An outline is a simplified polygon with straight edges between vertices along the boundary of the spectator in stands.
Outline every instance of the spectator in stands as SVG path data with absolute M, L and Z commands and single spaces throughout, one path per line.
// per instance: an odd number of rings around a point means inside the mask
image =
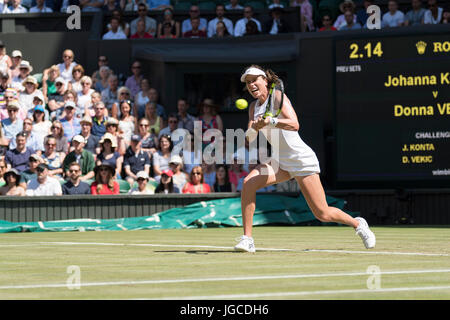
M 29 62 L 23 59 L 19 66 L 19 75 L 13 78 L 12 80 L 11 87 L 17 89 L 18 91 L 22 91 L 25 89 L 23 85 L 22 84 L 24 80 L 28 77 L 33 70 L 33 69 Z
M 12 61 L 10 57 L 6 54 L 6 47 L 4 43 L 0 39 L 0 72 L 8 72 L 8 70 L 12 65 Z
M 56 120 L 52 122 L 51 133 L 52 136 L 55 137 L 57 145 L 56 146 L 56 151 L 61 153 L 65 155 L 64 156 L 68 153 L 69 149 L 69 144 L 67 139 L 64 134 L 64 130 L 60 121 Z
M 143 151 L 147 153 L 150 159 L 152 159 L 154 153 L 157 152 L 158 146 L 158 140 L 157 135 L 156 135 L 152 132 L 149 130 L 150 124 L 148 119 L 144 118 L 143 118 L 139 120 L 138 125 L 138 134 L 140 135 L 141 147 Z
M 38 155 L 36 154 L 32 154 L 29 158 L 28 167 L 27 169 L 21 172 L 20 184 L 19 185 L 23 187 L 24 191 L 25 190 L 29 181 L 37 178 L 37 174 L 36 169 L 39 164 L 44 162 L 42 158 Z
M 137 22 L 137 32 L 131 35 L 130 39 L 146 39 L 153 38 L 153 36 L 149 33 L 145 31 L 146 27 L 145 22 L 145 20 L 141 19 Z
M 216 32 L 217 33 L 213 34 L 212 38 L 221 38 L 230 37 L 233 35 L 229 33 L 225 24 L 223 21 L 218 21 L 216 25 Z
M 92 87 L 92 81 L 90 77 L 88 76 L 83 76 L 81 79 L 80 84 L 81 82 L 82 89 L 78 94 L 78 101 L 77 105 L 79 106 L 79 111 L 83 110 L 76 115 L 80 117 L 88 112 L 89 108 L 93 107 L 92 106 L 92 100 L 91 96 L 95 91 Z
M 43 106 L 44 105 L 38 104 L 40 105 L 36 105 L 32 114 L 33 125 L 32 130 L 33 134 L 43 140 L 47 135 L 51 133 L 50 129 L 52 125 L 51 121 L 45 119 L 45 110 Z
M 90 116 L 92 119 L 95 115 L 95 112 L 94 107 L 98 102 L 102 102 L 101 98 L 101 94 L 98 92 L 96 91 L 91 94 L 91 99 L 92 105 L 89 109 L 88 107 L 88 113 L 84 114 Z M 106 108 L 103 111 L 104 115 L 107 116 L 108 116 L 108 112 Z
M 65 49 L 63 53 L 63 62 L 59 64 L 58 65 L 58 66 L 60 70 L 60 76 L 67 82 L 71 81 L 72 79 L 72 72 L 73 68 L 78 64 L 74 61 L 74 54 L 72 50 L 68 49 Z
M 19 184 L 20 182 L 21 175 L 18 170 L 14 169 L 9 169 L 4 175 L 4 179 L 6 183 L 4 186 L 0 187 L 0 195 L 11 196 L 25 196 L 25 189 Z
M 428 0 L 428 8 L 430 9 L 426 10 L 426 11 L 424 15 L 423 24 L 438 24 L 442 22 L 443 12 L 443 8 L 439 7 L 438 8 L 437 0 Z
M 232 163 L 228 172 L 229 177 L 230 181 L 234 186 L 236 190 L 240 179 L 247 176 L 248 172 L 243 169 L 243 164 L 239 163 L 237 155 L 235 155 L 233 159 L 233 163 Z
M 25 118 L 23 121 L 23 128 L 22 133 L 26 133 L 26 147 L 34 151 L 39 154 L 44 150 L 43 141 L 43 137 L 39 137 L 35 134 L 32 131 L 33 120 L 29 118 Z M 9 146 L 10 150 L 16 148 L 16 140 L 12 139 L 11 140 Z
M 186 173 L 190 174 L 193 168 L 193 167 L 201 165 L 202 161 L 201 137 L 198 138 L 199 142 L 199 147 L 195 146 L 195 139 L 193 134 L 189 136 L 185 136 L 184 147 L 182 152 L 182 156 L 184 165 L 184 169 Z
M 366 23 L 369 16 L 367 13 L 367 8 L 372 5 L 374 4 L 374 0 L 364 0 L 363 3 L 363 7 L 356 12 L 357 22 L 361 24 L 359 25 L 366 27 Z
M 448 4 L 447 7 L 444 8 L 442 22 L 443 24 L 447 24 L 450 23 L 450 4 Z
M 191 30 L 192 30 L 192 19 L 197 18 L 199 19 L 199 24 L 198 29 L 201 30 L 206 33 L 207 29 L 207 21 L 205 18 L 201 18 L 200 15 L 200 10 L 198 6 L 199 5 L 191 5 L 189 12 L 190 18 L 186 19 L 182 22 L 182 27 L 181 31 L 183 35 L 187 32 Z
M 217 106 L 211 98 L 205 98 L 201 105 L 201 114 L 198 119 L 202 122 L 202 133 L 209 129 L 217 129 L 223 132 L 224 128 L 222 119 L 218 113 L 219 106 Z
M 183 162 L 182 158 L 178 155 L 172 155 L 169 162 L 169 167 L 170 169 L 173 173 L 173 182 L 174 184 L 178 189 L 180 193 L 182 189 L 189 179 L 189 175 L 183 171 Z
M 116 101 L 112 104 L 111 111 L 111 117 L 115 117 L 113 118 L 119 119 L 120 115 L 120 111 L 119 104 L 120 106 L 120 101 L 126 100 L 130 100 L 132 96 L 130 90 L 125 86 L 121 86 L 117 91 L 117 97 Z
M 155 193 L 162 193 L 166 194 L 173 193 L 180 193 L 180 191 L 176 185 L 174 184 L 173 177 L 173 172 L 169 169 L 165 170 L 161 173 L 161 177 L 159 185 L 155 188 Z
M 322 26 L 318 31 L 322 32 L 323 31 L 337 31 L 337 29 L 333 26 L 333 22 L 331 17 L 329 14 L 325 14 L 322 18 Z
M 23 127 L 23 121 L 17 117 L 19 109 L 19 103 L 16 101 L 12 101 L 7 104 L 7 110 L 9 117 L 1 121 L 2 124 L 3 134 L 8 143 L 13 139 L 15 139 L 17 134 L 22 131 Z
M 149 175 L 144 171 L 141 171 L 136 174 L 137 180 L 137 186 L 132 188 L 129 192 L 129 194 L 134 195 L 145 195 L 154 194 L 155 192 L 154 187 L 149 187 L 148 183 L 150 179 Z
M 119 0 L 121 1 L 115 0 L 106 0 L 104 5 L 103 5 L 102 9 L 105 13 L 112 12 L 118 10 L 122 10 L 125 5 L 125 0 Z
M 4 175 L 7 170 L 7 166 L 5 161 L 3 157 L 1 157 L 0 160 L 0 186 L 6 185 L 5 184 Z
M 155 180 L 159 181 L 162 171 L 169 169 L 169 162 L 171 157 L 171 153 L 173 149 L 173 143 L 169 135 L 162 135 L 159 139 L 159 150 L 153 154 L 153 171 L 155 176 Z
M 124 12 L 125 11 L 137 11 L 138 9 L 138 4 L 143 1 L 141 0 L 128 0 L 128 2 L 125 6 Z
M 28 12 L 27 8 L 23 7 L 21 3 L 22 3 L 22 0 L 11 0 L 11 5 L 8 7 L 4 9 L 3 13 L 7 14 L 12 13 L 26 13 Z
M 28 113 L 29 110 L 33 109 L 34 106 L 33 101 L 34 96 L 37 95 L 43 102 L 44 100 L 44 96 L 42 92 L 38 89 L 38 83 L 36 79 L 32 76 L 28 76 L 23 82 L 22 84 L 25 88 L 25 90 L 21 93 L 19 98 L 19 102 L 24 111 Z
M 284 11 L 282 7 L 276 6 L 269 10 L 269 12 L 271 17 L 271 19 L 267 21 L 264 25 L 263 30 L 264 33 L 273 34 L 287 33 L 292 31 L 288 23 L 283 17 L 283 13 Z
M 22 55 L 21 51 L 17 50 L 15 50 L 11 53 L 11 57 L 12 63 L 10 66 L 11 79 L 12 78 L 18 76 L 20 71 L 19 70 L 19 66 L 22 60 Z M 3 56 L 0 60 L 1 61 L 5 59 Z
M 347 10 L 349 11 L 345 11 L 344 16 L 346 20 L 346 23 L 345 23 L 339 27 L 338 31 L 349 30 L 355 30 L 363 28 L 361 26 L 357 21 L 355 24 L 354 15 L 352 12 L 353 11 Z
M 210 193 L 211 189 L 209 185 L 205 183 L 204 182 L 204 178 L 202 168 L 201 166 L 194 166 L 190 174 L 189 181 L 185 185 L 182 191 L 183 193 L 194 194 Z
M 45 0 L 36 0 L 36 6 L 30 8 L 30 13 L 49 13 L 53 12 L 52 8 L 47 7 L 45 3 Z
M 109 133 L 115 137 L 117 142 L 117 150 L 121 156 L 122 155 L 125 154 L 126 150 L 127 147 L 123 137 L 122 133 L 119 132 L 118 126 L 119 122 L 116 118 L 110 117 L 109 117 L 106 123 L 106 133 Z
M 99 137 L 102 137 L 106 132 L 106 122 L 107 122 L 109 118 L 104 115 L 105 106 L 103 102 L 102 101 L 95 103 L 94 108 L 95 114 L 93 120 L 92 118 L 93 125 L 91 131 L 92 135 Z
M 100 69 L 101 67 L 105 66 L 109 68 L 108 65 L 108 59 L 106 56 L 102 55 L 98 57 L 98 70 L 94 71 L 91 78 L 92 78 L 94 84 L 94 88 L 96 85 L 98 83 L 96 82 L 101 80 Z M 106 88 L 107 83 L 106 79 L 108 78 L 106 77 L 105 81 L 103 84 L 103 88 Z M 100 91 L 101 93 L 101 89 L 96 91 Z
M 300 7 L 300 29 L 302 32 L 309 31 L 314 31 L 313 12 L 313 8 L 309 0 L 293 0 L 295 1 L 291 1 L 290 6 L 293 7 Z
M 150 88 L 148 92 L 148 97 L 150 102 L 152 102 L 156 103 L 157 113 L 160 116 L 165 120 L 166 120 L 166 115 L 165 108 L 161 105 L 159 103 L 159 94 L 156 88 Z
M 382 28 L 391 27 L 398 27 L 403 25 L 405 18 L 404 13 L 399 10 L 398 9 L 398 4 L 397 0 L 389 0 L 388 3 L 388 9 L 389 11 L 384 14 L 382 20 L 381 24 Z
M 125 176 L 128 183 L 132 186 L 137 179 L 136 173 L 143 171 L 148 174 L 150 170 L 151 162 L 148 154 L 141 149 L 141 137 L 137 134 L 131 136 L 130 146 L 127 150 L 124 156 L 124 160 L 123 165 Z
M 150 126 L 149 127 L 149 131 L 157 136 L 158 136 L 160 131 L 164 126 L 164 122 L 162 117 L 157 114 L 157 112 L 156 103 L 152 102 L 148 102 L 146 105 L 145 114 L 144 119 L 145 117 L 148 121 Z
M 119 22 L 119 25 L 118 30 L 123 32 L 126 36 L 127 37 L 129 37 L 130 33 L 130 27 L 129 23 L 125 22 L 123 18 L 122 12 L 119 10 L 114 10 L 112 13 L 112 17 L 118 18 Z M 107 29 L 110 30 L 112 29 L 110 22 L 107 26 Z
M 92 135 L 91 133 L 92 125 L 92 121 L 91 117 L 87 116 L 85 116 L 80 120 L 81 130 L 80 135 L 84 138 L 86 143 L 84 148 L 89 151 L 93 154 L 97 154 L 97 149 L 100 139 L 100 137 Z
M 210 38 L 217 34 L 216 33 L 217 23 L 220 22 L 224 23 L 226 27 L 228 34 L 233 34 L 233 22 L 229 19 L 224 16 L 225 14 L 225 7 L 223 4 L 220 3 L 216 4 L 216 10 L 215 8 L 216 17 L 208 22 L 207 35 Z
M 72 143 L 74 150 L 67 154 L 64 160 L 63 165 L 64 174 L 67 178 L 68 174 L 69 165 L 73 162 L 79 163 L 82 171 L 82 176 L 79 178 L 84 181 L 90 179 L 94 177 L 94 172 L 95 162 L 93 154 L 89 151 L 85 150 L 85 146 L 86 142 L 83 136 L 77 135 L 72 139 Z
M 179 38 L 181 34 L 181 29 L 180 22 L 174 20 L 173 14 L 173 10 L 168 8 L 163 11 L 163 20 L 162 22 L 158 24 L 157 31 L 158 38 Z
M 200 18 L 196 17 L 190 19 L 191 25 L 191 29 L 184 33 L 183 32 L 183 37 L 186 38 L 206 38 L 207 36 L 206 32 L 203 30 L 199 29 L 200 22 Z
M 63 170 L 62 166 L 64 161 L 65 155 L 56 151 L 56 138 L 50 135 L 45 138 L 44 142 L 45 150 L 42 156 L 42 161 L 48 165 L 49 175 L 56 178 L 61 179 L 63 174 Z
M 157 24 L 156 20 L 148 16 L 148 7 L 146 3 L 141 2 L 138 6 L 138 17 L 130 22 L 130 34 L 133 35 L 137 33 L 138 32 L 138 28 L 137 27 L 138 21 L 143 20 L 144 22 L 144 32 L 149 33 L 152 37 L 156 37 Z
M 81 175 L 81 169 L 80 165 L 76 162 L 69 163 L 68 176 L 68 181 L 62 185 L 62 191 L 64 195 L 71 195 L 90 194 L 90 186 L 88 183 L 81 181 L 80 177 Z
M 249 36 L 256 35 L 260 34 L 259 29 L 258 31 L 257 24 L 253 21 L 251 20 L 247 22 L 246 26 L 246 30 L 244 34 L 244 36 Z
M 187 130 L 192 134 L 194 133 L 194 123 L 196 120 L 196 118 L 187 112 L 189 108 L 189 106 L 188 102 L 186 98 L 179 98 L 177 102 L 177 106 L 178 114 L 177 112 L 178 122 L 178 128 L 186 129 Z
M 119 131 L 123 136 L 124 141 L 127 147 L 130 143 L 131 137 L 135 131 L 136 127 L 136 119 L 131 113 L 133 103 L 129 100 L 121 100 L 119 106 L 120 112 L 120 116 L 118 126 Z
M 121 171 L 122 171 L 123 157 L 117 151 L 118 147 L 117 138 L 110 133 L 106 133 L 99 142 L 100 148 L 100 152 L 97 156 L 96 160 L 96 164 L 99 165 L 103 163 L 107 163 L 114 168 L 115 172 L 114 176 L 120 179 Z
M 108 32 L 103 35 L 102 39 L 105 40 L 118 40 L 127 39 L 126 35 L 123 31 L 119 29 L 120 23 L 120 22 L 119 18 L 113 16 L 110 21 L 111 28 Z
M 79 0 L 80 6 L 81 7 L 83 12 L 97 12 L 101 11 L 104 4 L 104 0 Z
M 27 134 L 24 132 L 20 132 L 15 136 L 16 142 L 16 147 L 7 151 L 5 156 L 5 160 L 7 164 L 8 169 L 11 168 L 17 169 L 20 173 L 28 168 L 28 160 L 31 155 L 35 153 L 31 148 L 26 147 L 27 138 Z
M 239 0 L 230 0 L 230 2 L 224 6 L 227 11 L 236 10 L 240 10 L 240 11 L 244 9 L 244 7 L 240 5 L 239 4 Z
M 236 188 L 235 185 L 230 182 L 227 165 L 223 164 L 218 164 L 216 167 L 216 173 L 215 177 L 216 177 L 214 184 L 214 192 L 236 192 Z
M 60 71 L 57 65 L 54 65 L 49 68 L 44 70 L 42 76 L 42 92 L 47 101 L 49 100 L 49 96 L 56 93 L 57 91 L 56 83 L 56 79 L 58 79 L 62 80 L 62 82 L 63 86 L 65 83 L 63 77 L 59 77 L 60 73 Z M 64 90 L 64 85 L 63 87 Z
M 66 102 L 71 101 L 76 103 L 76 99 L 77 95 L 73 90 L 66 90 L 65 80 L 61 77 L 58 77 L 55 81 L 56 91 L 55 93 L 48 95 L 48 102 L 47 104 L 50 111 L 50 119 L 54 119 L 58 118 L 62 116 L 64 110 L 64 106 Z
M 141 88 L 140 87 L 141 82 L 143 78 L 143 76 L 141 72 L 142 70 L 142 66 L 141 62 L 136 60 L 132 63 L 131 68 L 132 75 L 130 75 L 127 79 L 125 83 L 125 86 L 130 90 L 132 97 L 135 97 L 139 92 Z M 131 97 L 127 98 L 130 99 Z
M 64 107 L 64 111 L 65 115 L 60 121 L 64 129 L 64 134 L 69 141 L 76 135 L 81 131 L 81 127 L 79 119 L 75 117 L 76 108 L 77 108 L 74 102 L 69 101 L 65 103 Z
M 118 102 L 118 86 L 119 82 L 118 81 L 118 77 L 113 74 L 109 76 L 108 81 L 108 88 L 107 88 L 101 92 L 102 100 L 108 110 L 108 113 L 111 114 L 111 111 L 113 104 Z
M 344 25 L 348 24 L 347 20 L 345 17 L 345 13 L 346 11 L 350 11 L 353 15 L 353 22 L 356 26 L 357 21 L 357 17 L 356 14 L 354 14 L 356 6 L 352 0 L 346 0 L 340 4 L 339 8 L 342 13 L 342 14 L 338 16 L 333 26 L 340 31 L 340 27 Z
M 210 163 L 210 164 L 203 161 L 202 164 L 202 168 L 204 180 L 204 182 L 210 186 L 211 190 L 213 190 L 213 188 L 216 178 L 216 172 L 214 163 Z
M 10 87 L 9 82 L 10 77 L 8 72 L 4 72 L 0 71 L 0 94 L 2 94 Z
M 245 6 L 243 13 L 244 13 L 244 17 L 240 19 L 235 23 L 234 32 L 234 36 L 238 37 L 244 35 L 246 31 L 246 25 L 250 20 L 254 21 L 257 25 L 257 28 L 260 33 L 262 31 L 261 26 L 261 24 L 257 19 L 253 18 L 253 8 L 250 6 Z
M 107 66 L 101 66 L 97 74 L 98 74 L 99 80 L 98 78 L 95 82 L 95 87 L 94 87 L 96 91 L 101 92 L 107 88 L 108 88 L 108 79 L 111 74 L 112 74 L 112 70 Z
M 118 182 L 114 179 L 115 173 L 114 168 L 108 163 L 103 163 L 96 166 L 94 170 L 95 172 L 95 181 L 91 184 L 90 188 L 91 190 L 91 194 L 96 195 L 107 195 L 116 194 L 116 195 L 120 193 L 120 187 Z
M 140 89 L 138 93 L 134 96 L 134 101 L 133 114 L 139 119 L 145 116 L 145 108 L 146 104 L 150 101 L 149 97 L 150 83 L 148 79 L 144 78 L 142 78 L 140 82 Z
M 174 131 L 178 129 L 178 118 L 177 114 L 173 113 L 170 113 L 168 117 L 168 126 L 165 127 L 161 129 L 158 135 L 158 139 L 159 138 L 164 135 L 168 135 L 171 136 Z M 174 142 L 174 146 L 175 145 L 180 141 L 172 141 Z
M 60 182 L 56 179 L 49 176 L 47 164 L 42 163 L 37 166 L 36 170 L 37 174 L 37 178 L 29 181 L 27 185 L 26 196 L 55 196 L 62 195 L 62 191 Z
M 72 89 L 73 90 L 78 94 L 82 89 L 81 80 L 84 75 L 85 72 L 83 67 L 82 66 L 78 64 L 72 69 L 72 81 L 71 79 L 68 83 L 68 89 Z
M 42 106 L 42 108 L 44 115 L 43 120 L 49 119 L 49 115 L 48 110 L 46 110 L 44 106 L 45 106 L 44 100 L 43 100 L 41 95 L 35 94 L 33 97 L 32 104 L 33 102 L 33 108 L 29 110 L 26 116 L 28 118 L 33 118 L 33 116 L 35 112 L 37 106 Z

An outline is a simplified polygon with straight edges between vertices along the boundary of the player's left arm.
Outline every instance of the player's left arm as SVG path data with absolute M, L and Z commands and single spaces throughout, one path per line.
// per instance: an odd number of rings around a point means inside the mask
M 276 118 L 278 121 L 276 127 L 281 129 L 293 131 L 299 131 L 299 124 L 297 116 L 295 111 L 288 97 L 284 94 L 283 104 L 280 115 Z M 280 103 L 281 97 L 281 91 L 275 91 L 276 96 L 275 97 L 275 104 L 277 107 Z M 269 116 L 265 120 L 266 123 L 269 124 L 271 120 Z

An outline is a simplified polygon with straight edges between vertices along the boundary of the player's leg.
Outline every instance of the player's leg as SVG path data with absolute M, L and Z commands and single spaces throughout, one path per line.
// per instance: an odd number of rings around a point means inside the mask
M 373 248 L 375 245 L 375 235 L 370 230 L 366 221 L 362 218 L 354 218 L 338 208 L 328 206 L 326 199 L 325 193 L 318 174 L 313 174 L 306 176 L 299 176 L 295 177 L 306 200 L 311 210 L 317 219 L 323 222 L 333 222 L 347 225 L 356 229 L 358 235 L 362 238 L 366 248 Z

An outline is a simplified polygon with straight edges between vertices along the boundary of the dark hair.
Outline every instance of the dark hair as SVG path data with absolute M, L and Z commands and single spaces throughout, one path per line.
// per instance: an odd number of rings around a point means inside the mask
M 164 184 L 162 182 L 162 176 L 159 185 L 156 187 L 155 192 L 156 193 L 164 193 L 165 187 L 164 189 Z M 174 189 L 173 176 L 172 176 L 169 183 L 167 184 L 169 193 L 174 193 Z
M 217 171 L 218 169 L 223 168 L 225 171 L 225 185 L 224 185 L 226 188 L 229 187 L 231 188 L 231 183 L 229 177 L 228 166 L 225 164 L 220 164 L 216 165 L 216 173 Z M 214 190 L 217 190 L 218 188 L 217 173 L 214 185 Z
M 268 87 L 270 87 L 273 83 L 278 84 L 279 80 L 280 80 L 278 76 L 270 69 L 265 69 L 258 65 L 254 64 L 250 66 L 247 69 L 251 67 L 257 68 L 265 72 L 267 81 L 268 83 Z
M 162 138 L 167 138 L 165 139 L 169 140 L 170 145 L 169 147 L 169 151 L 171 152 L 173 148 L 174 145 L 170 135 L 166 134 L 164 134 L 160 137 L 159 138 L 159 149 L 161 150 L 160 146 L 160 142 Z

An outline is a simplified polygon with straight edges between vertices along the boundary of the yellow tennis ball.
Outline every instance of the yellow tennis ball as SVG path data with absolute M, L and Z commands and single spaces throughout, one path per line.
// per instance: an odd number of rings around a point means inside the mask
M 240 99 L 236 100 L 236 104 L 235 102 L 237 108 L 241 110 L 243 110 L 247 108 L 248 106 L 248 102 L 244 99 Z

